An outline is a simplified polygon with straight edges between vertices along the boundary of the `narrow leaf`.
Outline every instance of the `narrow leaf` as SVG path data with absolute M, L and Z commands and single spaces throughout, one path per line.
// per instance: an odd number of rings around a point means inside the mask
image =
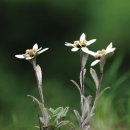
M 52 108 L 49 108 L 49 110 L 52 114 L 53 113 L 56 111 Z
M 58 128 L 68 124 L 69 123 L 71 123 L 69 121 L 65 120 L 66 121 L 62 121 L 58 123 L 56 127 Z
M 81 94 L 81 91 L 80 86 L 75 82 L 77 81 L 71 80 L 70 80 L 77 88 Z
M 96 72 L 93 68 L 90 68 L 90 72 L 96 86 L 96 89 L 98 89 L 99 84 L 99 80 Z
M 106 90 L 110 89 L 110 87 L 107 87 L 103 89 L 100 93 L 100 98 Z
M 57 114 L 62 112 L 63 111 L 63 107 L 59 107 L 55 110 L 54 114 L 56 114 L 57 116 Z
M 65 107 L 67 108 L 64 108 L 64 112 L 62 116 L 65 117 L 67 114 L 69 110 L 69 107 Z
M 27 96 L 32 98 L 34 102 L 36 102 L 39 106 L 41 104 L 39 100 L 33 96 L 29 95 L 27 95 Z
M 41 123 L 44 123 L 44 125 L 47 125 L 49 120 L 49 117 L 47 108 L 45 108 L 43 103 L 41 103 L 38 99 L 33 96 L 29 95 L 27 95 L 27 96 L 32 98 L 34 102 L 36 102 L 38 105 L 42 115 L 42 118 L 41 116 L 42 121 L 45 121 Z
M 80 123 L 81 116 L 80 115 L 78 111 L 77 110 L 73 110 L 78 121 Z
M 89 115 L 91 106 L 91 96 L 85 97 L 84 95 L 83 100 L 82 113 L 82 119 L 84 120 L 86 117 L 87 116 Z
M 38 126 L 34 126 L 35 128 L 40 129 L 40 127 Z

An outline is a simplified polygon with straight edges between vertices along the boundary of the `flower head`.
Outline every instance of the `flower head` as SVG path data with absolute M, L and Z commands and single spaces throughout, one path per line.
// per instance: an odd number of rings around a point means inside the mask
M 97 51 L 94 55 L 94 57 L 97 58 L 96 60 L 91 63 L 91 66 L 93 66 L 100 62 L 101 62 L 107 58 L 109 56 L 113 54 L 116 48 L 112 48 L 112 43 L 110 43 L 107 47 L 106 49 L 101 49 L 103 50 Z
M 30 60 L 34 58 L 45 51 L 49 49 L 49 48 L 42 49 L 42 47 L 38 48 L 38 44 L 37 43 L 35 44 L 34 45 L 32 49 L 27 49 L 25 52 L 25 54 L 21 54 L 15 55 L 16 58 L 23 59 Z
M 74 47 L 70 50 L 73 52 L 77 52 L 75 51 L 81 50 L 86 53 L 91 55 L 95 55 L 94 54 L 92 51 L 88 50 L 87 46 L 88 46 L 95 42 L 96 40 L 97 39 L 93 39 L 88 41 L 86 39 L 86 35 L 83 33 L 80 37 L 80 39 L 75 41 L 74 41 L 73 45 L 72 43 L 65 42 L 67 43 L 64 45 L 72 47 Z

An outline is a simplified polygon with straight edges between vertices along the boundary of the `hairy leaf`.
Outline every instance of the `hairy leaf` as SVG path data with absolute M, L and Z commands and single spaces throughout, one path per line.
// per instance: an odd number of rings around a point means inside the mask
M 80 124 L 81 117 L 78 111 L 77 110 L 73 110 L 78 121 Z
M 84 120 L 88 115 L 89 117 L 91 106 L 91 101 L 92 97 L 90 96 L 87 97 L 83 96 L 83 100 L 82 109 L 82 120 Z
M 79 91 L 81 95 L 81 91 L 80 86 L 75 82 L 77 81 L 71 80 L 70 80 L 77 88 Z
M 38 100 L 38 99 L 33 96 L 29 95 L 26 95 L 32 98 L 34 102 L 36 102 L 39 107 L 40 111 L 41 111 L 42 117 L 40 117 L 40 121 L 46 126 L 47 126 L 49 119 L 48 109 L 43 106 L 45 105 Z
M 64 120 L 66 121 L 62 121 L 58 123 L 56 127 L 59 128 L 70 123 L 68 120 Z
M 99 80 L 96 72 L 93 68 L 90 68 L 90 72 L 96 86 L 96 89 L 98 89 L 99 84 Z
M 102 96 L 102 94 L 107 90 L 111 88 L 109 87 L 104 88 L 100 93 L 100 96 Z

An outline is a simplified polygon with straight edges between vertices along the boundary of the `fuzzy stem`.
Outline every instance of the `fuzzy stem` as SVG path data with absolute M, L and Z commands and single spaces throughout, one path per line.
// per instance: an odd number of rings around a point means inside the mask
M 96 104 L 98 99 L 100 95 L 101 83 L 102 83 L 103 75 L 104 67 L 106 60 L 104 56 L 100 62 L 100 70 L 99 83 L 97 88 L 96 91 L 95 99 L 93 104 L 91 112 L 93 113 L 94 112 L 96 108 Z
M 31 62 L 33 66 L 34 69 L 37 82 L 38 90 L 40 99 L 43 104 L 44 104 L 44 101 L 42 87 L 42 83 L 39 83 L 39 80 L 36 69 L 37 65 L 36 64 L 36 59 L 35 58 L 31 60 Z M 41 71 L 41 73 L 42 73 L 42 72 Z
M 101 71 L 100 69 L 99 83 L 98 87 L 97 88 L 99 89 L 96 89 L 96 93 L 94 102 L 92 107 L 91 112 L 92 114 L 94 112 L 96 108 L 96 104 L 100 94 L 101 85 L 103 77 L 103 67 Z
M 39 97 L 43 106 L 44 106 L 44 100 L 42 86 L 42 71 L 40 66 L 36 64 L 36 58 L 35 58 L 30 61 L 32 65 L 35 72 L 35 74 L 37 82 L 38 89 L 39 95 Z M 43 130 L 48 130 L 48 127 L 46 127 L 44 128 L 42 123 L 41 122 L 39 117 L 39 124 L 40 128 L 38 129 Z M 42 110 L 41 111 L 42 113 Z
M 81 104 L 81 112 L 82 110 L 82 106 L 84 103 L 84 97 L 83 99 L 84 95 L 84 69 L 83 58 L 83 54 L 81 50 L 80 54 L 80 58 L 81 70 L 81 95 L 80 93 L 81 98 L 80 96 L 81 100 L 80 102 Z M 81 119 L 80 125 L 80 129 L 82 130 L 82 116 L 81 118 L 80 121 Z
M 81 92 L 83 96 L 84 94 L 84 71 L 83 60 L 83 56 L 82 53 L 80 57 L 81 69 Z

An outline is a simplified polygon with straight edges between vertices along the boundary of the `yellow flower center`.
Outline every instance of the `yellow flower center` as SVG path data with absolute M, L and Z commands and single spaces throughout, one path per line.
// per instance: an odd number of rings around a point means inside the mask
M 99 51 L 99 54 L 104 55 L 106 54 L 106 50 L 105 49 L 101 49 L 103 50 Z
M 27 55 L 31 57 L 34 57 L 36 53 L 36 49 L 27 49 L 25 55 Z
M 101 50 L 101 52 L 100 50 L 96 56 L 96 58 L 100 59 L 102 56 L 106 54 L 106 50 L 104 49 Z
M 88 41 L 84 40 L 82 41 L 74 41 L 74 46 L 79 47 L 77 48 L 85 47 L 86 46 L 86 42 Z

